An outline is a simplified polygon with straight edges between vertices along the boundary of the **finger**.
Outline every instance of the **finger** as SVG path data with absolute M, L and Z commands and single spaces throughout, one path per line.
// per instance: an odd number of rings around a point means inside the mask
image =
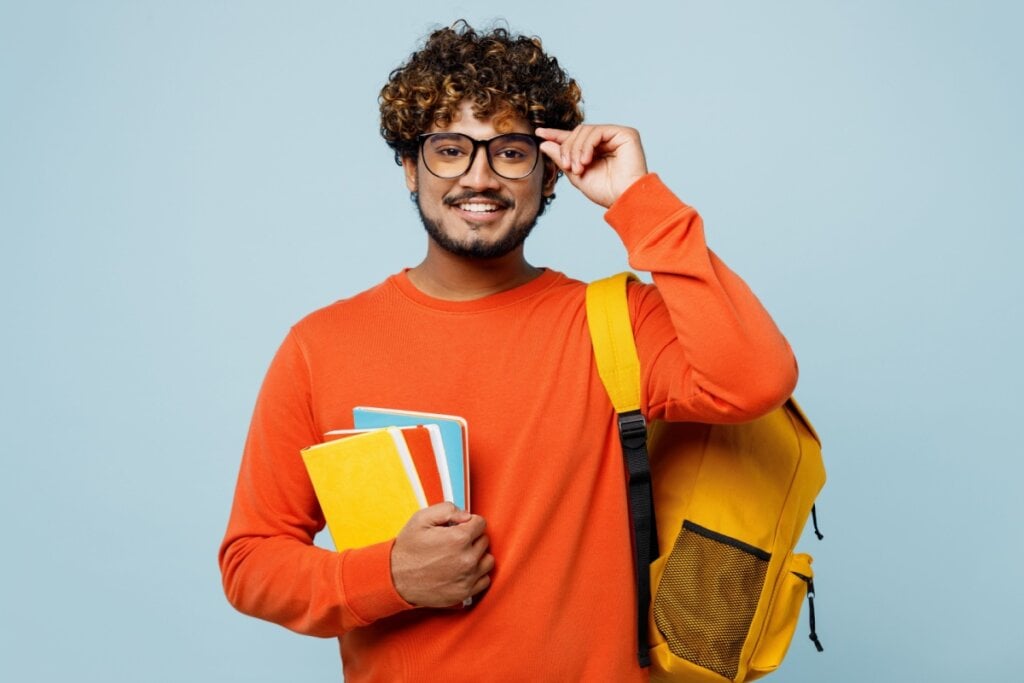
M 483 534 L 474 541 L 470 549 L 478 560 L 485 555 L 489 547 L 489 537 L 485 534 Z
M 571 170 L 569 155 L 569 148 L 574 138 L 578 133 L 580 126 L 578 126 L 571 131 L 559 131 L 558 142 L 558 157 L 553 157 L 563 172 L 567 172 Z
M 486 522 L 484 518 L 478 515 L 471 515 L 471 518 L 462 525 L 464 528 L 470 542 L 475 542 L 479 537 L 483 535 L 486 528 Z
M 448 522 L 452 524 L 462 524 L 471 520 L 473 516 L 467 511 L 453 505 L 454 511 L 450 516 Z
M 605 127 L 595 128 L 595 134 L 588 140 L 588 144 L 584 152 L 582 161 L 585 165 L 589 165 L 595 158 L 604 157 L 610 155 L 614 150 L 610 144 L 617 134 L 616 130 Z
M 495 561 L 494 556 L 488 553 L 483 556 L 478 563 L 478 568 L 482 576 L 483 575 L 487 575 L 495 568 Z
M 541 151 L 554 161 L 561 171 L 565 172 L 569 170 L 569 166 L 562 154 L 563 150 L 561 145 L 572 136 L 573 131 L 569 130 L 541 127 L 534 130 L 535 134 L 545 139 L 545 142 L 541 143 L 540 147 Z
M 545 139 L 546 140 L 561 143 L 568 138 L 572 131 L 561 129 L 538 127 L 535 131 L 536 135 Z
M 578 174 L 582 174 L 589 163 L 592 157 L 591 151 L 593 146 L 593 140 L 596 134 L 597 130 L 591 127 L 583 131 L 574 141 L 570 153 L 573 163 L 573 171 Z
M 489 575 L 483 575 L 476 581 L 470 590 L 470 596 L 475 596 L 485 590 L 490 586 L 491 581 Z
M 595 132 L 595 126 L 581 126 L 574 132 L 573 136 L 562 145 L 564 151 L 564 155 L 568 157 L 572 172 L 580 176 L 585 171 L 585 165 L 582 161 L 582 155 L 588 144 L 588 140 L 592 138 Z
M 477 573 L 472 582 L 475 586 L 481 579 L 488 579 L 495 566 L 495 562 L 493 556 L 489 554 L 486 554 L 477 565 Z
M 586 167 L 590 165 L 594 159 L 596 154 L 610 134 L 606 128 L 602 127 L 592 127 L 577 142 L 576 157 L 578 161 L 579 167 L 578 173 L 582 173 Z
M 454 525 L 447 526 L 446 531 L 450 534 L 449 538 L 449 542 L 453 544 L 452 549 L 465 550 L 472 548 L 477 539 L 483 534 L 486 526 L 484 519 L 477 515 L 471 515 L 467 521 Z
M 547 141 L 540 144 L 540 151 L 553 162 L 560 171 L 565 172 L 569 170 L 568 166 L 564 165 L 562 160 L 561 147 L 558 143 Z
M 446 501 L 425 508 L 415 513 L 414 517 L 425 526 L 444 526 L 450 524 L 459 524 L 467 521 L 471 518 L 470 514 L 460 509 L 451 502 Z

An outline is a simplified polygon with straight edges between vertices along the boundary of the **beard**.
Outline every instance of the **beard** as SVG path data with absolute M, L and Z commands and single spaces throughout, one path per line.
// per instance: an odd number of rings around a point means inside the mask
M 475 259 L 495 259 L 503 257 L 519 248 L 524 242 L 535 226 L 538 218 L 546 207 L 542 199 L 536 212 L 531 216 L 527 216 L 520 222 L 512 225 L 507 233 L 494 242 L 486 242 L 472 236 L 465 240 L 456 240 L 444 232 L 439 221 L 435 221 L 425 214 L 418 193 L 414 193 L 415 203 L 424 228 L 432 240 L 444 250 L 456 256 Z M 498 202 L 509 208 L 514 208 L 514 201 L 497 193 L 485 191 L 467 196 L 445 199 L 446 205 L 455 201 L 478 197 Z

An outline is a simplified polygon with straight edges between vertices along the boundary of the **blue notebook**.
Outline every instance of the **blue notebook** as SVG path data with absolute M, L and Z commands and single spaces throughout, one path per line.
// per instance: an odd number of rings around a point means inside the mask
M 358 429 L 370 429 L 395 426 L 399 427 L 432 424 L 439 426 L 451 479 L 452 502 L 461 509 L 470 511 L 468 451 L 468 426 L 466 420 L 457 416 L 412 411 L 360 406 L 353 409 L 354 426 Z

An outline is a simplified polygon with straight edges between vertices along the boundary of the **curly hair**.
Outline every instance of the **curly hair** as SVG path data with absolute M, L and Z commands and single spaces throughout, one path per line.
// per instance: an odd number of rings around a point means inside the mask
M 392 71 L 380 93 L 381 133 L 388 145 L 394 150 L 396 163 L 401 163 L 403 157 L 415 159 L 418 154 L 417 136 L 433 126 L 448 127 L 457 114 L 460 102 L 471 101 L 476 117 L 494 117 L 496 128 L 518 116 L 538 127 L 574 128 L 583 121 L 580 87 L 559 65 L 556 59 L 544 52 L 539 38 L 511 34 L 504 28 L 497 27 L 480 35 L 462 19 L 450 27 L 434 31 L 420 50 L 413 53 L 405 64 Z

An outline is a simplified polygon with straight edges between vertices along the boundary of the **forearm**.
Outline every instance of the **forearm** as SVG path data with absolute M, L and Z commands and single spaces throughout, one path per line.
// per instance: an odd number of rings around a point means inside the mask
M 706 247 L 701 217 L 672 194 L 655 175 L 647 175 L 628 189 L 605 215 L 627 247 L 631 267 L 652 273 L 658 292 L 644 292 L 633 307 L 642 363 L 646 358 L 645 385 L 650 407 L 659 417 L 731 422 L 752 419 L 779 405 L 788 397 L 796 383 L 797 369 L 791 349 L 765 309 L 746 284 Z
M 230 603 L 243 613 L 273 622 L 307 635 L 333 637 L 410 607 L 398 596 L 390 582 L 389 564 L 392 542 L 338 553 L 303 543 L 288 537 L 233 536 L 230 531 L 222 547 L 220 559 L 225 592 Z
M 313 538 L 323 526 L 322 513 L 300 455 L 300 449 L 320 440 L 320 430 L 313 416 L 309 374 L 300 344 L 293 333 L 286 339 L 274 359 L 261 388 L 244 451 L 228 527 L 219 555 L 225 592 L 231 604 L 244 613 L 278 623 L 296 631 L 319 636 L 337 636 L 350 629 L 410 607 L 394 591 L 390 571 L 390 543 L 338 553 L 313 546 Z

